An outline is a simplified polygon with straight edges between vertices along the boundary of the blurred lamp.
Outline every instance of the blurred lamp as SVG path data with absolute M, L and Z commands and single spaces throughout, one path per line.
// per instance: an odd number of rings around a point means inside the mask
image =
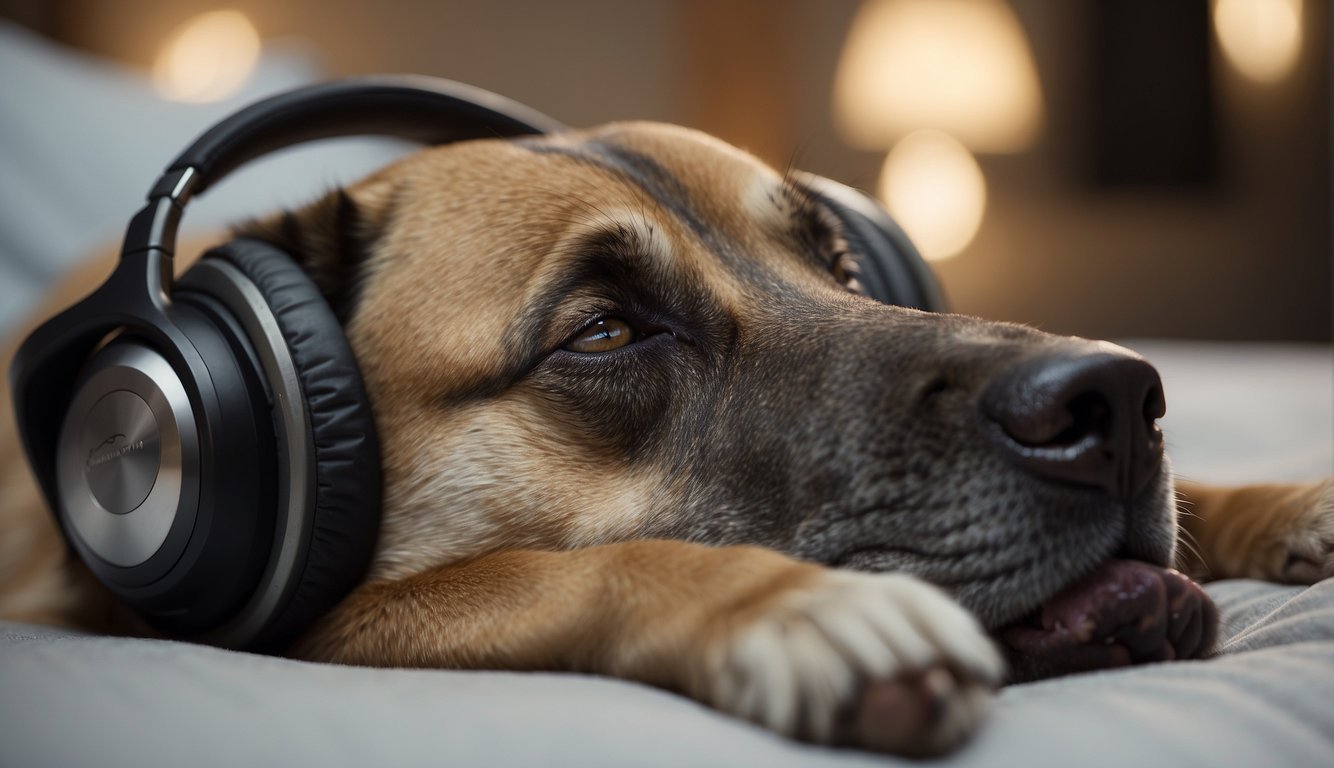
M 884 162 L 878 195 L 928 259 L 945 259 L 962 251 L 977 233 L 985 208 L 987 185 L 972 152 L 1018 152 L 1032 145 L 1039 130 L 1043 112 L 1041 92 L 1028 41 L 1011 8 L 1002 0 L 866 0 L 853 21 L 837 72 L 834 90 L 834 112 L 842 133 L 852 145 L 867 149 L 893 149 Z
M 193 17 L 174 31 L 155 60 L 152 72 L 155 85 L 162 96 L 175 101 L 202 102 L 221 100 L 240 90 L 249 77 L 257 62 L 260 51 L 260 38 L 252 23 L 239 11 L 225 10 L 207 12 Z
M 926 258 L 943 259 L 957 254 L 971 242 L 980 224 L 986 204 L 986 185 L 980 167 L 965 147 L 947 133 L 927 129 L 914 132 L 897 143 L 887 156 L 880 178 L 879 195 Z
M 1295 65 L 1301 44 L 1302 0 L 1213 0 L 1213 24 L 1220 47 L 1225 56 L 1238 71 L 1251 80 L 1264 83 L 1276 82 L 1289 74 Z
M 1042 114 L 1042 100 L 1035 68 L 1026 38 L 1012 10 L 1001 0 L 867 0 L 854 19 L 837 72 L 834 97 L 836 118 L 848 141 L 863 149 L 885 149 L 901 136 L 925 127 L 949 133 L 975 152 L 1016 152 L 1030 146 L 1038 131 Z

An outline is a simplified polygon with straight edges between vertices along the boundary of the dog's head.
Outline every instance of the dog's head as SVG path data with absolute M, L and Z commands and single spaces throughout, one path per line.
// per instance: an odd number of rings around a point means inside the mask
M 815 194 L 729 146 L 694 132 L 659 125 L 621 124 L 587 132 L 514 142 L 484 141 L 426 150 L 304 210 L 249 227 L 300 258 L 340 313 L 363 371 L 381 435 L 385 484 L 384 521 L 372 576 L 400 575 L 505 547 L 568 548 L 639 537 L 675 537 L 713 544 L 758 544 L 821 563 L 873 570 L 905 570 L 948 589 L 993 629 L 1013 620 L 1111 557 L 1125 557 L 1166 566 L 1174 559 L 1175 531 L 1171 484 L 1154 420 L 1163 410 L 1157 376 L 1145 362 L 1112 345 L 1044 334 L 1030 328 L 886 306 L 861 295 L 838 221 Z

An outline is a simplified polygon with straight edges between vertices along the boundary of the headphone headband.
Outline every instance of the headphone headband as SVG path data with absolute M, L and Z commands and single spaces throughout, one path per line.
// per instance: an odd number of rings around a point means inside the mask
M 274 95 L 237 112 L 210 128 L 173 161 L 167 172 L 193 168 L 200 179 L 193 192 L 197 194 L 244 163 L 275 150 L 308 141 L 347 135 L 381 135 L 401 138 L 428 145 L 480 138 L 499 138 L 560 131 L 564 125 L 524 105 L 482 89 L 430 77 L 403 75 L 353 78 Z
M 173 160 L 149 191 L 147 204 L 131 221 L 121 254 L 125 255 L 153 249 L 172 255 L 181 211 L 190 197 L 201 193 L 245 163 L 279 149 L 314 140 L 353 135 L 376 135 L 394 137 L 430 145 L 473 139 L 512 137 L 561 131 L 565 126 L 537 111 L 493 93 L 459 83 L 429 77 L 404 75 L 353 78 L 277 94 L 240 110 L 209 129 Z

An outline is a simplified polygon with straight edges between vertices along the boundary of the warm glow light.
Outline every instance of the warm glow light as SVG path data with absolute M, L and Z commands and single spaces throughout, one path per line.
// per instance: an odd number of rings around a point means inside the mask
M 866 0 L 854 20 L 839 66 L 835 84 L 835 113 L 848 141 L 865 149 L 885 149 L 906 134 L 919 129 L 935 129 L 950 133 L 976 152 L 1015 152 L 1030 146 L 1040 127 L 1043 101 L 1028 42 L 1012 10 L 1001 0 Z
M 220 100 L 234 93 L 244 85 L 258 59 L 260 48 L 258 32 L 241 12 L 227 10 L 203 13 L 189 20 L 172 34 L 154 62 L 153 78 L 158 91 L 166 98 L 178 101 L 201 102 Z
M 1228 60 L 1245 76 L 1253 80 L 1266 83 L 1280 80 L 1294 68 L 1301 45 L 1302 0 L 1213 0 L 1213 24 L 1221 48 Z
M 984 177 L 975 159 L 963 145 L 949 135 L 936 131 L 925 130 L 908 135 L 895 146 L 886 158 L 879 184 L 879 194 L 892 214 L 927 259 L 940 260 L 956 255 L 970 243 L 978 230 L 986 205 L 986 189 Z

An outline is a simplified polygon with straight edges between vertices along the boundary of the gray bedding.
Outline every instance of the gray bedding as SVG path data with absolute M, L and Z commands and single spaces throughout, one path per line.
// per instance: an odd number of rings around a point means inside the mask
M 0 766 L 293 765 L 665 766 L 694 765 L 834 766 L 910 764 L 889 758 L 794 744 L 675 696 L 630 683 L 574 675 L 359 669 L 302 663 L 170 642 L 93 637 L 22 625 L 0 624 Z M 1334 580 L 1306 589 L 1243 581 L 1218 582 L 1208 588 L 1225 616 L 1223 653 L 1212 660 L 1155 665 L 1010 687 L 1001 693 L 989 724 L 974 742 L 941 764 L 955 766 L 1313 766 L 1334 766 Z

